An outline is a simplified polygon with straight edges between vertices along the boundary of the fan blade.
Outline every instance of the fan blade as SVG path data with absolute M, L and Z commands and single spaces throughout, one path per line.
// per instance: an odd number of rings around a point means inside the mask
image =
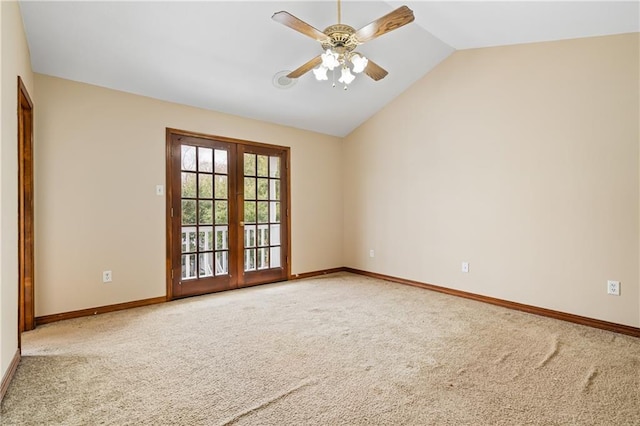
M 303 34 L 308 36 L 322 43 L 329 42 L 329 37 L 325 34 L 303 21 L 285 11 L 273 13 L 272 19 Z
M 322 59 L 320 55 L 312 59 L 301 66 L 295 70 L 289 73 L 286 77 L 291 78 L 297 78 L 303 75 L 322 63 Z
M 360 44 L 374 39 L 403 26 L 411 22 L 415 19 L 413 11 L 406 6 L 401 6 L 401 7 L 359 29 L 354 35 L 354 36 Z
M 364 73 L 374 80 L 374 81 L 378 81 L 382 79 L 387 76 L 388 72 L 377 64 L 369 59 L 367 66 L 364 70 Z

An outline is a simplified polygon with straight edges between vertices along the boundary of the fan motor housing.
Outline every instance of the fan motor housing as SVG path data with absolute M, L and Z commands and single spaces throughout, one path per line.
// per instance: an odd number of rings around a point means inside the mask
M 328 27 L 322 32 L 330 38 L 330 42 L 321 43 L 324 50 L 328 49 L 332 49 L 341 54 L 349 52 L 356 48 L 358 44 L 353 35 L 356 31 L 353 27 L 342 24 L 336 24 Z

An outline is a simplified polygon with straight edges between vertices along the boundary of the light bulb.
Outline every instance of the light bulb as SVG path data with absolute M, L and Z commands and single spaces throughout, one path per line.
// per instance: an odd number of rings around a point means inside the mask
M 313 74 L 314 72 L 315 78 L 319 81 L 324 80 L 328 80 L 327 73 L 328 69 L 322 65 L 317 68 L 313 69 Z
M 354 54 L 350 59 L 353 65 L 353 72 L 356 73 L 361 73 L 367 67 L 368 63 L 368 59 L 365 57 L 358 54 Z
M 338 81 L 345 84 L 346 85 L 350 84 L 355 78 L 355 76 L 351 73 L 349 68 L 345 66 L 345 67 L 342 68 L 341 76 Z

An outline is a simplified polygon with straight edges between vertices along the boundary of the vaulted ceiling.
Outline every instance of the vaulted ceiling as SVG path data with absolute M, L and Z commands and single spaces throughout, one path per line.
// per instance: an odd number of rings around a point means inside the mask
M 337 22 L 336 1 L 206 1 L 195 2 L 139 1 L 135 2 L 53 1 L 21 1 L 21 7 L 34 72 L 97 85 L 150 97 L 338 136 L 345 136 L 435 67 L 455 50 L 632 32 L 640 31 L 640 2 L 597 2 L 500 2 L 342 1 L 342 22 L 357 29 L 404 4 L 413 10 L 416 18 L 414 22 L 360 46 L 358 50 L 386 69 L 390 74 L 378 83 L 360 74 L 345 92 L 340 85 L 333 89 L 330 82 L 317 82 L 310 72 L 285 89 L 273 83 L 277 72 L 293 70 L 321 52 L 319 43 L 272 20 L 273 12 L 285 10 L 321 30 Z

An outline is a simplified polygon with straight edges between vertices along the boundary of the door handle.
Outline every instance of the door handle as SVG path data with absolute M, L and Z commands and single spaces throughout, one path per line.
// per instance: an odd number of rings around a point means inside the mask
M 244 227 L 245 224 L 244 221 L 241 221 L 239 225 L 243 227 Z

